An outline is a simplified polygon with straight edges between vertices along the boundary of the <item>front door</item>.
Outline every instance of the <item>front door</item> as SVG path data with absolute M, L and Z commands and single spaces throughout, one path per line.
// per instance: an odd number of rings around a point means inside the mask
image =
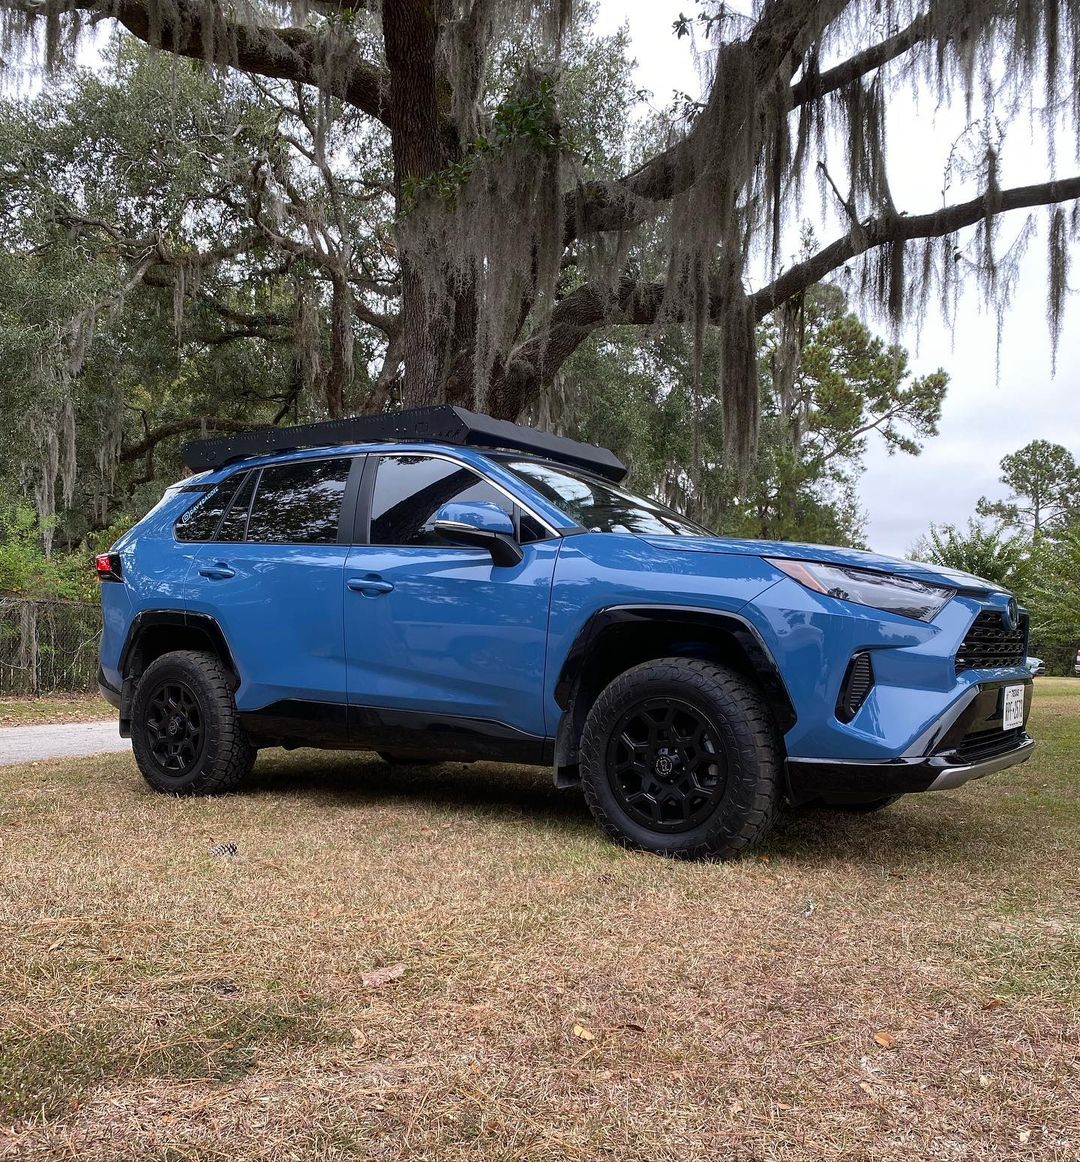
M 524 743 L 547 735 L 543 702 L 545 650 L 550 593 L 560 540 L 521 512 L 507 494 L 464 464 L 443 455 L 387 454 L 370 457 L 370 543 L 352 546 L 345 567 L 345 631 L 349 697 L 356 741 L 362 743 L 366 732 L 386 746 L 384 727 L 400 727 L 406 747 L 409 732 L 440 731 L 448 742 L 454 732 L 520 739 Z M 495 567 L 487 550 L 447 545 L 432 532 L 435 514 L 446 502 L 480 500 L 501 504 L 520 524 L 524 560 L 514 567 Z

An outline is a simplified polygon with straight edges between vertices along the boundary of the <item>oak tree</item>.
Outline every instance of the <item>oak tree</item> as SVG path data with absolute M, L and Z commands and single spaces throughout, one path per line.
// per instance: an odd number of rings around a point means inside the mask
M 368 153 L 386 150 L 388 221 L 376 283 L 390 376 L 404 368 L 397 398 L 405 405 L 460 401 L 512 418 L 535 406 L 582 340 L 605 327 L 686 326 L 699 377 L 707 334 L 718 353 L 712 367 L 730 454 L 747 461 L 759 422 L 754 327 L 769 316 L 790 337 L 807 289 L 844 267 L 850 291 L 898 321 L 938 303 L 948 312 L 958 284 L 968 279 L 999 309 L 1009 296 L 1009 254 L 1000 237 L 999 220 L 1045 207 L 1049 243 L 1047 312 L 1056 337 L 1067 285 L 1069 248 L 1079 228 L 1080 175 L 1057 176 L 1050 165 L 1023 184 L 1005 184 L 997 125 L 1037 118 L 1052 141 L 1077 137 L 1079 122 L 1080 0 L 757 0 L 748 17 L 716 2 L 677 22 L 676 34 L 695 33 L 709 63 L 704 92 L 683 102 L 663 143 L 625 169 L 598 163 L 567 123 L 564 59 L 576 5 L 565 0 L 0 0 L 9 52 L 41 45 L 45 69 L 63 75 L 88 31 L 110 23 L 159 50 L 240 74 L 267 89 L 324 186 L 319 220 L 309 223 L 304 256 L 341 289 L 357 273 L 354 240 L 335 218 L 334 197 Z M 891 108 L 905 93 L 966 101 L 985 126 L 984 143 L 971 160 L 968 189 L 932 208 L 898 205 L 890 185 L 886 144 Z M 815 183 L 844 220 L 836 237 L 794 261 L 785 261 L 784 239 Z M 269 157 L 257 166 L 260 195 L 300 222 L 304 214 Z M 349 372 L 348 315 L 367 298 L 339 294 L 338 383 Z M 260 209 L 261 244 L 288 254 L 297 238 Z M 147 264 L 133 251 L 130 278 L 140 280 L 151 267 L 179 282 L 190 262 Z M 927 201 L 943 183 L 927 174 Z M 328 408 L 341 398 L 332 381 Z

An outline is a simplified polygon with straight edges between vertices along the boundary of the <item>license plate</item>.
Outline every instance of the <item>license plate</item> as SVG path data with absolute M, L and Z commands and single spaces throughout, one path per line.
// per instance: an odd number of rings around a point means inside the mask
M 1021 685 L 1004 687 L 1003 712 L 1003 729 L 1007 730 L 1022 726 L 1024 718 L 1025 686 Z

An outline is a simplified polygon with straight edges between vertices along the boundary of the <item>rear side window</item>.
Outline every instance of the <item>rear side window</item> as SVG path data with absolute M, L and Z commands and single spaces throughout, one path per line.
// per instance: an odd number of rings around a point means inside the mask
M 352 460 L 345 458 L 297 462 L 263 469 L 256 491 L 247 527 L 248 542 L 305 544 L 337 542 L 339 519 Z
M 451 501 L 485 501 L 497 504 L 512 516 L 514 505 L 506 496 L 470 469 L 441 459 L 418 455 L 386 455 L 380 458 L 371 505 L 370 543 L 374 545 L 446 547 L 446 543 L 434 533 L 434 518 L 440 507 Z
M 177 539 L 181 541 L 205 541 L 213 539 L 220 520 L 232 500 L 245 473 L 235 473 L 198 498 L 195 502 L 176 522 L 174 529 Z

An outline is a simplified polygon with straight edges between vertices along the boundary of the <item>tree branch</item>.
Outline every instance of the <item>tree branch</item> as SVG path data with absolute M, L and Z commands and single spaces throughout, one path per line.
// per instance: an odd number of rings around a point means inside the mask
M 227 321 L 246 327 L 261 329 L 290 327 L 293 321 L 290 316 L 277 312 L 269 312 L 251 313 L 238 310 L 220 302 L 207 294 L 201 293 L 198 301 Z
M 187 341 L 209 347 L 215 347 L 222 346 L 235 341 L 247 338 L 256 339 L 270 343 L 288 343 L 292 342 L 292 336 L 287 332 L 276 332 L 250 326 L 227 331 L 211 333 L 195 333 L 184 337 Z
M 893 213 L 864 222 L 814 255 L 783 273 L 772 283 L 748 297 L 747 304 L 756 322 L 848 261 L 873 248 L 892 242 L 947 235 L 1000 213 L 1080 198 L 1080 176 L 1068 179 L 999 191 L 927 214 L 911 216 Z M 550 381 L 565 361 L 592 332 L 605 325 L 651 325 L 659 319 L 666 288 L 662 281 L 637 283 L 625 278 L 614 297 L 589 284 L 577 289 L 555 306 L 545 331 L 529 338 L 513 355 L 505 371 L 503 391 L 528 402 L 542 383 Z M 719 286 L 710 297 L 709 318 L 717 323 L 733 305 Z
M 866 221 L 812 256 L 787 270 L 771 283 L 750 296 L 750 303 L 755 319 L 760 320 L 783 303 L 822 280 L 825 276 L 866 251 L 888 243 L 944 236 L 993 216 L 1012 210 L 1054 204 L 1080 198 L 1080 176 L 1072 178 L 986 193 L 969 201 L 921 215 L 888 214 Z
M 657 214 L 672 197 L 688 188 L 697 177 L 697 167 L 693 164 L 694 134 L 703 128 L 696 129 L 615 182 L 592 181 L 567 194 L 564 201 L 565 241 L 568 246 L 575 238 L 593 233 L 625 229 Z M 933 34 L 931 16 L 923 14 L 895 35 L 858 53 L 823 73 L 806 75 L 790 87 L 790 103 L 793 108 L 833 92 L 906 53 Z M 780 38 L 759 25 L 753 35 L 769 42 L 771 65 L 779 67 L 778 53 L 791 56 L 805 30 L 805 17 Z M 699 119 L 702 128 L 707 119 Z
M 238 420 L 202 416 L 173 421 L 147 432 L 146 436 L 138 444 L 122 447 L 119 454 L 119 462 L 124 463 L 139 459 L 164 439 L 186 432 L 205 430 L 223 432 L 239 432 L 268 427 L 269 425 L 253 423 L 249 420 Z
M 385 123 L 389 80 L 386 72 L 362 58 L 354 40 L 333 35 L 332 30 L 312 31 L 295 28 L 272 28 L 226 18 L 223 8 L 201 4 L 193 0 L 176 0 L 167 8 L 136 0 L 0 0 L 0 7 L 18 11 L 36 19 L 51 20 L 76 10 L 86 11 L 96 19 L 113 18 L 140 40 L 175 54 L 268 77 L 314 85 Z
M 932 23 L 929 14 L 923 14 L 913 20 L 907 27 L 885 40 L 858 53 L 823 73 L 805 75 L 791 87 L 792 106 L 796 107 L 836 91 L 889 62 L 905 54 L 917 44 L 929 38 L 932 31 Z

